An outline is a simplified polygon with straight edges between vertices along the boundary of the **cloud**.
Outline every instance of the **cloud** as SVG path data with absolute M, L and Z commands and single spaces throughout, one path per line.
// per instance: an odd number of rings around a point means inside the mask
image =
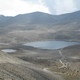
M 0 14 L 1 14 L 9 16 L 14 16 L 18 14 L 22 14 L 27 13 L 38 11 L 49 13 L 56 14 L 61 14 L 73 12 L 79 10 L 80 10 L 80 0 L 0 0 Z
M 67 1 L 63 0 L 55 0 L 57 1 L 56 4 L 56 8 L 57 14 L 68 13 L 73 12 L 77 10 L 77 8 L 76 8 L 73 0 L 65 0 Z
M 77 9 L 80 10 L 80 0 L 74 0 L 74 4 L 75 3 Z
M 41 0 L 39 1 L 43 2 L 44 5 L 48 7 L 49 11 L 53 14 L 56 14 L 56 0 Z
M 73 12 L 77 10 L 77 8 L 75 4 L 74 0 L 41 0 L 43 3 L 44 1 L 44 3 L 48 8 L 52 14 L 61 14 Z M 79 1 L 78 4 L 78 6 L 80 1 L 80 0 L 76 0 Z M 79 7 L 80 7 L 80 6 L 79 6 Z
M 38 3 L 40 1 L 38 0 L 21 0 L 27 2 Z
M 33 3 L 29 1 L 26 1 L 26 2 L 23 0 L 6 0 L 6 3 L 5 0 L 0 0 L 0 14 L 6 15 L 9 16 L 14 16 L 18 14 L 28 13 L 38 11 L 49 13 L 49 12 L 48 8 L 43 5 L 39 3 Z

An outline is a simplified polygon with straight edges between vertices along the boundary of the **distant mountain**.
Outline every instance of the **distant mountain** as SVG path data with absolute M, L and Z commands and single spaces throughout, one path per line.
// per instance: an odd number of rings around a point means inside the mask
M 11 25 L 15 24 L 16 25 L 20 24 L 23 25 L 32 24 L 45 25 L 57 25 L 61 24 L 62 25 L 67 24 L 72 22 L 76 22 L 79 23 L 80 21 L 80 11 L 76 11 L 78 12 L 71 13 L 60 15 L 51 15 L 46 13 L 38 12 L 31 13 L 18 15 L 14 17 L 6 17 L 1 15 L 0 18 L 0 25 L 4 24 L 3 25 L 3 26 L 7 25 Z
M 64 21 L 66 23 L 75 22 L 79 22 L 80 20 L 80 11 L 75 12 L 66 14 L 60 15 L 58 17 L 60 21 L 60 24 L 62 21 L 62 25 Z
M 2 15 L 1 15 L 0 16 L 0 21 L 6 17 Z
M 8 17 L 1 15 L 0 18 L 0 35 L 3 37 L 1 37 L 0 41 L 5 42 L 7 41 L 8 42 L 12 41 L 11 40 L 14 42 L 16 41 L 18 44 L 19 40 L 21 42 L 41 40 L 45 39 L 44 40 L 50 39 L 50 40 L 54 39 L 61 40 L 72 40 L 79 41 L 80 39 L 80 11 L 76 11 L 78 12 L 71 13 L 60 15 L 53 15 L 41 12 L 37 12 L 25 14 L 21 14 L 14 17 L 9 17 L 8 15 Z M 12 37 L 16 38 L 12 40 L 12 39 Z M 4 38 L 2 35 L 4 34 Z M 5 39 L 8 38 L 8 40 Z
M 22 23 L 27 24 L 25 23 L 32 24 L 44 24 L 53 23 L 53 20 L 55 22 L 56 17 L 55 16 L 44 13 L 40 12 L 35 12 L 33 13 L 27 14 L 19 15 L 15 17 L 14 17 L 13 21 L 16 20 L 17 22 L 15 23 L 20 23 L 18 22 Z
M 24 14 L 18 15 L 7 20 L 5 22 L 3 26 L 8 25 L 17 25 L 20 24 L 18 25 L 22 24 L 21 25 L 34 24 L 45 25 L 52 24 L 56 22 L 56 16 L 44 13 L 40 12 L 33 12 L 35 13 Z M 6 17 L 5 18 L 6 20 Z M 2 23 L 3 25 L 3 22 Z
M 0 15 L 0 27 L 1 27 L 11 18 L 13 17 L 8 16 Z
M 60 15 L 53 15 L 41 12 L 36 12 L 25 14 L 21 14 L 14 17 L 9 17 L 8 15 L 8 17 L 1 15 L 0 18 L 0 27 L 6 27 L 8 30 L 9 32 L 9 28 L 11 30 L 18 29 L 22 30 L 27 29 L 37 29 L 35 28 L 39 29 L 36 27 L 43 28 L 41 27 L 52 28 L 57 28 L 58 25 L 58 29 L 61 28 L 62 28 L 62 29 L 67 27 L 69 29 L 70 27 L 70 30 L 74 30 L 72 29 L 76 30 L 80 29 L 80 11 L 76 11 L 78 12 L 71 13 Z

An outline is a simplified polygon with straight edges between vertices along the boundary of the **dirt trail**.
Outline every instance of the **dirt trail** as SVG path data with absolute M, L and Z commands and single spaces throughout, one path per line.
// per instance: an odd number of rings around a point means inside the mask
M 55 74 L 55 73 L 48 70 L 50 68 L 44 68 L 43 71 L 47 73 L 48 73 L 53 76 L 58 80 L 65 80 L 59 75 Z

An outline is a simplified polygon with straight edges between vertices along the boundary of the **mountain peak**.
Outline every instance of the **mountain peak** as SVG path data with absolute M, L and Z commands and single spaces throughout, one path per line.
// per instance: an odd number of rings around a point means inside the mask
M 23 14 L 16 15 L 18 16 L 29 15 L 52 15 L 44 12 L 35 11 L 37 12 L 35 12 Z
M 42 14 L 50 14 L 48 13 L 38 11 L 34 12 L 31 13 Z

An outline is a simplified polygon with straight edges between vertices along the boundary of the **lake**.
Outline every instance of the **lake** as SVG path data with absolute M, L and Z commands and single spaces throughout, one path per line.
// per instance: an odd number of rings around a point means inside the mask
M 2 49 L 4 50 L 0 50 L 6 53 L 10 53 L 15 52 L 17 51 L 13 49 Z
M 25 46 L 29 46 L 41 49 L 59 49 L 63 48 L 74 45 L 80 44 L 80 42 L 72 42 L 60 41 L 37 41 L 39 42 L 34 42 L 23 44 Z

